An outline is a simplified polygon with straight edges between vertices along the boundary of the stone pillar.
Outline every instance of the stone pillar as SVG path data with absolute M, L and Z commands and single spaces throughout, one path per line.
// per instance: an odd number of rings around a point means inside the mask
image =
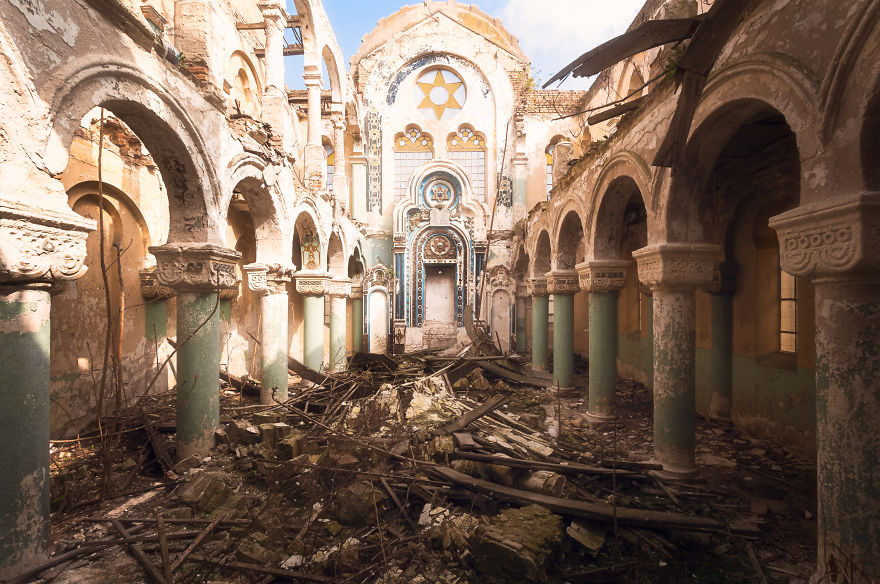
M 49 501 L 50 497 L 49 462 L 50 413 L 50 289 L 53 283 L 79 277 L 85 272 L 86 234 L 95 228 L 95 223 L 68 210 L 69 215 L 0 200 L 0 443 L 3 447 L 0 481 L 0 579 L 10 578 L 47 559 L 49 543 Z
M 532 298 L 532 347 L 531 364 L 534 369 L 540 371 L 546 371 L 548 364 L 548 332 L 549 310 L 549 299 L 546 278 L 533 278 L 530 282 L 530 291 Z
M 303 363 L 308 367 L 316 371 L 321 371 L 323 363 L 324 317 L 324 301 L 325 283 L 329 278 L 328 274 L 299 274 L 295 276 L 297 292 L 303 295 L 304 312 L 303 317 Z
M 351 289 L 352 307 L 353 335 L 352 344 L 354 353 L 359 353 L 363 351 L 363 327 L 364 323 L 363 316 L 363 298 L 362 283 L 358 281 L 352 283 Z
M 180 243 L 150 247 L 149 251 L 156 257 L 159 284 L 173 288 L 177 293 L 177 388 L 176 405 L 177 427 L 177 457 L 181 459 L 205 453 L 214 446 L 214 434 L 219 426 L 219 367 L 220 363 L 219 326 L 220 321 L 219 292 L 236 287 L 235 263 L 241 253 L 206 243 Z
M 632 253 L 638 264 L 639 279 L 651 288 L 653 293 L 654 381 L 654 440 L 655 458 L 670 478 L 690 476 L 696 472 L 695 459 L 695 290 L 711 283 L 716 259 L 720 252 L 718 246 L 709 243 L 657 243 Z
M 515 314 L 516 320 L 515 324 L 516 346 L 516 352 L 522 354 L 526 352 L 528 348 L 527 337 L 526 322 L 527 304 L 529 296 L 527 284 L 518 284 L 516 288 L 515 305 Z
M 343 113 L 338 113 L 333 116 L 332 120 L 334 132 L 334 147 L 335 168 L 333 180 L 333 193 L 338 205 L 343 209 L 348 209 L 349 205 L 349 195 L 346 168 L 345 145 L 345 122 Z
M 252 263 L 244 266 L 249 288 L 261 296 L 261 354 L 262 372 L 260 400 L 262 404 L 273 404 L 276 400 L 282 402 L 288 399 L 288 301 L 287 284 L 290 280 L 291 267 L 271 266 L 261 263 Z
M 351 280 L 335 279 L 327 282 L 326 289 L 330 304 L 330 348 L 328 371 L 335 372 L 343 370 L 346 364 L 346 326 L 347 322 L 346 315 L 346 301 L 351 292 Z
M 574 294 L 579 291 L 578 273 L 574 270 L 559 270 L 548 273 L 547 278 L 547 284 L 548 292 L 554 296 L 554 320 L 553 375 L 554 383 L 561 389 L 569 389 L 573 387 L 573 346 L 574 324 Z
M 527 200 L 528 158 L 524 155 L 517 155 L 511 161 L 513 169 L 512 188 L 513 212 L 513 220 L 515 223 L 525 218 L 527 214 L 528 207 Z
M 880 192 L 869 192 L 801 207 L 772 218 L 769 225 L 779 233 L 781 268 L 798 277 L 810 278 L 815 287 L 818 514 L 818 576 L 829 583 L 880 581 L 880 457 L 880 351 L 880 198 Z
M 283 51 L 284 47 L 283 33 L 287 23 L 284 8 L 279 0 L 269 0 L 258 3 L 266 26 L 265 31 L 265 78 L 264 93 L 270 93 L 283 94 L 285 90 L 285 72 Z
M 322 77 L 319 69 L 311 67 L 303 75 L 308 94 L 308 122 L 307 143 L 305 149 L 306 186 L 310 188 L 319 188 L 324 185 L 323 169 L 324 151 L 322 144 L 321 89 L 322 91 Z
M 589 293 L 589 399 L 587 416 L 591 421 L 598 422 L 610 420 L 615 417 L 615 403 L 617 368 L 618 338 L 618 294 L 625 284 L 627 270 L 631 262 L 623 260 L 595 260 L 577 265 L 581 289 Z
M 721 264 L 709 288 L 712 299 L 712 330 L 710 362 L 711 399 L 709 409 L 710 417 L 722 420 L 731 420 L 733 355 L 733 298 L 736 288 L 736 266 L 729 262 Z

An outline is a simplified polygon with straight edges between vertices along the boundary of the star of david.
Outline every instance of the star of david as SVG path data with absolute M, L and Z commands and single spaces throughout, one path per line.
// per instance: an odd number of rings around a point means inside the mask
M 440 71 L 438 70 L 432 83 L 416 82 L 425 96 L 417 108 L 421 109 L 433 109 L 438 120 L 441 119 L 446 109 L 461 109 L 462 107 L 455 98 L 454 94 L 463 83 L 459 82 L 446 83 Z
M 431 198 L 437 205 L 437 206 L 442 208 L 445 203 L 452 197 L 449 190 L 446 186 L 442 185 L 435 185 L 431 187 Z

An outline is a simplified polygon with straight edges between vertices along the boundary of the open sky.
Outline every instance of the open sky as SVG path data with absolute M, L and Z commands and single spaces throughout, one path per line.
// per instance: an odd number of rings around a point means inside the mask
M 533 75 L 542 83 L 579 55 L 624 31 L 644 4 L 643 0 L 479 0 L 474 3 L 490 15 L 500 18 L 505 27 L 518 38 L 522 49 L 531 60 Z M 360 46 L 362 37 L 375 28 L 379 19 L 395 12 L 407 2 L 400 0 L 322 0 L 333 27 L 348 67 L 350 58 Z M 559 87 L 565 89 L 586 89 L 592 80 L 577 79 L 567 81 Z M 304 88 L 301 78 L 288 67 L 288 85 L 292 88 Z M 295 13 L 292 0 L 288 0 L 288 12 Z M 288 61 L 303 57 L 288 57 Z M 413 0 L 409 4 L 419 3 Z

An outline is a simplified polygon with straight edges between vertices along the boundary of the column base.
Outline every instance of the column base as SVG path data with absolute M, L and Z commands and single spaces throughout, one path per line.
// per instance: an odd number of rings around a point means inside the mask
M 617 421 L 617 416 L 613 414 L 602 414 L 592 413 L 588 411 L 584 415 L 584 416 L 590 424 L 603 424 L 612 423 Z
M 665 482 L 683 482 L 698 477 L 701 471 L 696 467 L 681 468 L 665 465 L 662 470 L 655 470 L 649 471 L 649 474 Z

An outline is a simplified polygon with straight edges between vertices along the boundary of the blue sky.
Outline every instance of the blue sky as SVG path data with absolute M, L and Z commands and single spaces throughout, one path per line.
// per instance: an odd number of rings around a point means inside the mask
M 522 49 L 532 62 L 532 70 L 539 82 L 545 80 L 582 53 L 624 31 L 643 4 L 645 0 L 547 0 L 543 2 L 534 0 L 481 0 L 474 3 L 490 15 L 500 18 L 507 29 L 518 38 Z M 421 3 L 414 0 L 322 0 L 333 27 L 348 67 L 349 61 L 360 45 L 362 37 L 375 27 L 379 19 L 395 12 L 403 5 Z M 292 88 L 304 88 L 300 77 L 303 57 L 286 57 L 288 70 L 287 83 Z M 570 80 L 559 87 L 563 89 L 586 89 L 590 80 Z M 287 0 L 289 12 L 295 12 L 292 0 Z

